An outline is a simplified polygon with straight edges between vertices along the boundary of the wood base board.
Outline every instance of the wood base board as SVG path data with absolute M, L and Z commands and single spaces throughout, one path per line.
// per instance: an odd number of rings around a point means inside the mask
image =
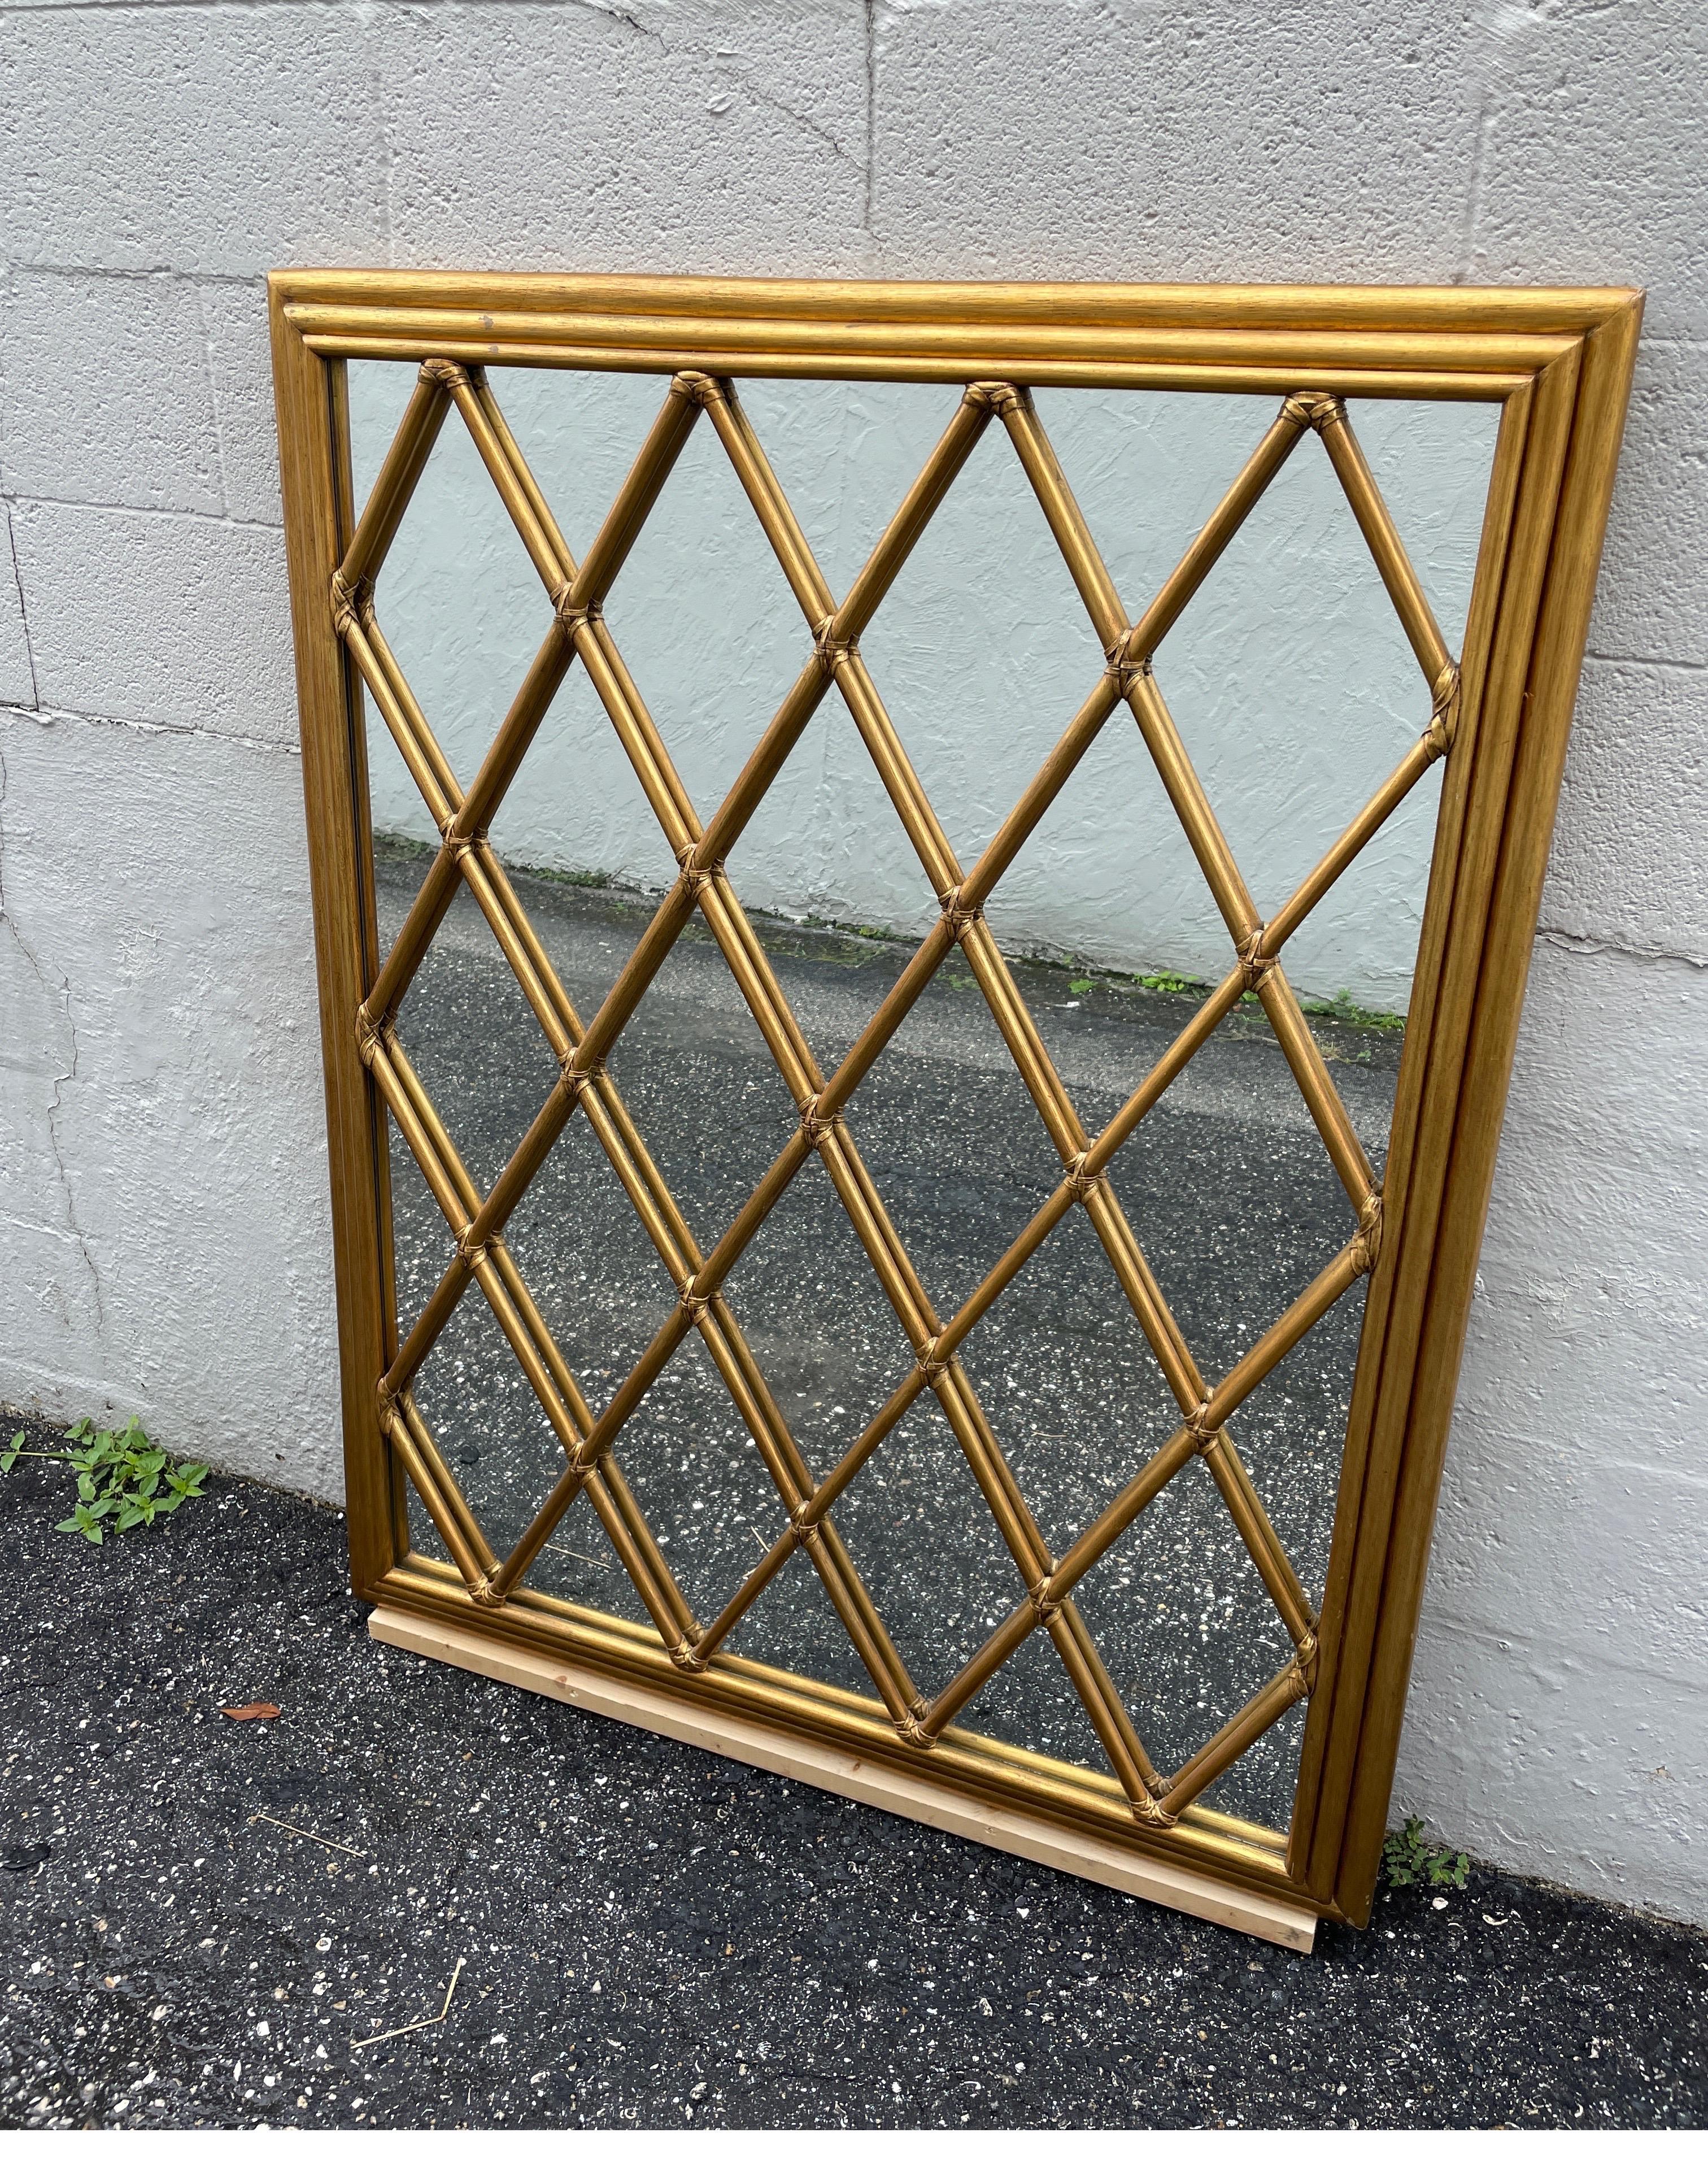
M 788 1728 L 709 1713 L 661 1692 L 636 1687 L 609 1675 L 394 1607 L 380 1606 L 369 1617 L 369 1633 L 377 1641 L 623 1721 L 1011 1853 L 1297 1952 L 1311 1952 L 1318 1919 L 1311 1911 L 1085 1836 L 1044 1818 L 1007 1811 L 959 1789 L 932 1784 L 869 1759 L 828 1749 Z

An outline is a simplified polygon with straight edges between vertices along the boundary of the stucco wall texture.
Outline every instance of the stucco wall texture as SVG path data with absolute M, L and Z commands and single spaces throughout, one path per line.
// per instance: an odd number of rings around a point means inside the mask
M 1396 1805 L 1507 1868 L 1708 1923 L 1708 1632 L 1700 1576 L 1708 1529 L 1701 1072 L 1708 1046 L 1708 953 L 1699 925 L 1708 845 L 1708 18 L 1688 0 L 1162 8 L 1116 0 L 679 0 L 394 5 L 384 0 L 87 7 L 0 0 L 0 1395 L 64 1415 L 136 1410 L 185 1453 L 332 1496 L 339 1491 L 334 1339 L 312 957 L 262 281 L 271 265 L 322 262 L 962 277 L 1637 282 L 1651 295 L 1449 1459 Z

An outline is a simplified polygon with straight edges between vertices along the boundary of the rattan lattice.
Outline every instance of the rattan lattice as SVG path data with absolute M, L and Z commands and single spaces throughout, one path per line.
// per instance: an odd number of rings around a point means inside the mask
M 844 599 L 835 600 L 729 379 L 680 371 L 604 523 L 577 567 L 478 367 L 427 362 L 330 589 L 333 621 L 432 814 L 442 845 L 355 1024 L 361 1055 L 452 1231 L 455 1254 L 377 1388 L 381 1423 L 475 1602 L 494 1605 L 512 1594 L 578 1492 L 585 1492 L 673 1662 L 691 1676 L 732 1639 L 747 1610 L 796 1551 L 806 1552 L 903 1743 L 924 1750 L 1034 1631 L 1054 1644 L 1139 1825 L 1165 1828 L 1314 1684 L 1317 1612 L 1282 1548 L 1228 1428 L 1242 1400 L 1378 1257 L 1382 1194 L 1281 962 L 1283 946 L 1454 737 L 1459 676 L 1337 396 L 1292 394 L 1170 578 L 1136 621 L 1125 610 L 1023 384 L 967 384 L 940 440 Z M 1161 694 L 1153 654 L 1302 438 L 1314 433 L 1325 450 L 1430 689 L 1428 726 L 1401 765 L 1274 915 L 1260 917 Z M 957 862 L 860 654 L 860 638 L 974 446 L 995 419 L 1005 428 L 1105 653 L 1106 669 L 971 870 Z M 986 919 L 992 892 L 1110 716 L 1127 704 L 1230 935 L 1230 969 L 1183 1030 L 1095 1137 L 1076 1113 Z M 1224 1018 L 1249 993 L 1260 1002 L 1350 1202 L 1349 1240 L 1222 1380 L 1206 1383 L 1123 1212 L 1107 1170 L 1113 1157 Z M 700 415 L 709 417 L 804 617 L 812 647 L 797 678 L 708 824 L 697 815 L 600 609 Z M 828 1080 L 814 1057 L 725 872 L 725 859 L 830 687 L 839 689 L 940 906 L 939 919 Z M 934 975 L 961 949 L 1061 1159 L 1061 1181 L 946 1321 L 928 1295 L 861 1157 L 846 1115 L 850 1099 Z M 967 1335 L 1050 1232 L 1077 1207 L 1089 1220 L 1181 1411 L 1181 1424 L 1080 1536 L 1053 1552 L 1017 1483 L 958 1353 Z M 1170 1480 L 1195 1458 L 1204 1461 L 1292 1646 L 1289 1661 L 1171 1777 L 1159 1773 L 1075 1604 L 1074 1587 Z M 454 407 L 466 427 L 551 601 L 551 627 L 471 784 L 457 781 L 375 618 L 373 584 L 440 429 Z M 582 663 L 680 867 L 629 961 L 589 1023 L 576 1015 L 490 843 L 488 830 L 564 677 Z M 614 1045 L 671 947 L 697 914 L 721 949 L 799 1113 L 799 1124 L 736 1218 L 708 1252 L 696 1241 L 623 1103 L 609 1065 Z M 917 1360 L 824 1476 L 811 1473 L 721 1289 L 796 1173 L 820 1159 Z M 942 1410 L 1017 1569 L 1026 1597 L 935 1695 L 917 1691 L 834 1523 L 835 1502 L 913 1405 L 928 1392 Z M 679 1296 L 614 1397 L 595 1415 L 504 1244 L 504 1227 L 575 1110 L 581 1107 Z M 477 901 L 559 1062 L 559 1079 L 489 1195 L 482 1199 L 397 1036 L 397 1009 L 460 884 Z M 615 1456 L 618 1437 L 682 1340 L 700 1337 L 774 1480 L 784 1516 L 775 1542 L 708 1622 L 691 1610 Z M 470 1282 L 477 1283 L 563 1449 L 565 1468 L 507 1559 L 492 1553 L 410 1389 Z

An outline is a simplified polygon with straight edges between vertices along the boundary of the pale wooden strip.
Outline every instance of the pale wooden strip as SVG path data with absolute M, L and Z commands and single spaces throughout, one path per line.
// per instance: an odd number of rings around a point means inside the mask
M 966 1791 L 830 1748 L 786 1727 L 720 1714 L 689 1700 L 542 1654 L 493 1635 L 478 1635 L 399 1608 L 381 1605 L 369 1616 L 368 1631 L 377 1641 L 708 1750 L 1303 1953 L 1312 1952 L 1318 1919 L 1309 1910 L 1079 1833 L 1044 1819 L 1005 1810 Z

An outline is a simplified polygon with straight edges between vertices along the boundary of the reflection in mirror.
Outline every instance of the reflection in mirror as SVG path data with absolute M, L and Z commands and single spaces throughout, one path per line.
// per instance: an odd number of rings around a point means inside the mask
M 1120 703 L 1107 648 L 1158 594 L 1276 417 L 1272 398 L 1040 389 L 1019 428 L 989 416 L 872 619 L 726 857 L 646 977 L 624 976 L 678 878 L 663 803 L 708 821 L 811 659 L 819 608 L 796 597 L 730 456 L 740 435 L 698 418 L 607 595 L 601 638 L 669 754 L 644 784 L 584 665 L 565 671 L 490 823 L 490 859 L 466 855 L 395 1008 L 396 1045 L 442 1125 L 435 1185 L 396 1125 L 390 1134 L 398 1328 L 440 1322 L 408 1387 L 492 1562 L 524 1549 L 529 1587 L 889 1703 L 923 1726 L 985 1737 L 1159 1796 L 1184 1771 L 1187 1797 L 1277 1832 L 1287 1827 L 1304 1708 L 1294 1701 L 1197 1780 L 1196 1755 L 1309 1649 L 1324 1585 L 1366 1285 L 1356 1280 L 1222 1419 L 1180 1427 L 1355 1238 L 1386 1157 L 1442 774 L 1431 764 L 1285 941 L 1228 982 L 1248 922 L 1273 919 L 1411 751 L 1440 708 L 1342 483 L 1348 440 L 1303 433 Z M 447 807 L 467 789 L 554 626 L 554 607 L 467 429 L 449 413 L 375 586 L 377 625 L 436 743 Z M 746 422 L 835 599 L 845 594 L 958 409 L 954 387 L 747 382 Z M 1354 401 L 1350 427 L 1447 648 L 1457 654 L 1468 601 L 1497 416 L 1480 406 Z M 572 555 L 585 556 L 666 395 L 651 376 L 494 370 L 490 389 Z M 801 1136 L 800 1101 L 837 1069 L 1075 716 L 1101 691 L 1108 717 L 1005 864 L 980 920 L 945 945 L 829 1128 Z M 381 959 L 432 883 L 438 826 L 372 703 L 367 749 Z M 455 1237 L 561 1089 L 550 1011 L 578 1038 L 609 999 L 624 1026 L 515 1206 L 458 1264 Z M 413 366 L 348 367 L 355 504 L 362 504 L 413 390 Z M 1016 446 L 1052 447 L 1094 545 L 1070 566 Z M 691 1328 L 677 1289 L 763 1187 L 773 1203 Z M 555 1527 L 530 1529 L 581 1438 L 620 1395 L 622 1426 Z M 788 1517 L 859 1444 L 834 1505 L 791 1533 Z M 1064 1166 L 1114 1123 L 1100 1181 L 1063 1189 Z M 1139 1114 L 1133 1096 L 1191 1028 L 1214 1021 Z M 1088 1537 L 1072 1587 L 1027 1598 Z M 411 1490 L 416 1549 L 445 1552 Z M 800 1156 L 780 1195 L 765 1179 L 793 1141 Z M 955 1360 L 917 1351 L 956 1320 Z M 534 1342 L 532 1385 L 504 1320 Z M 1028 1255 L 1004 1256 L 1049 1205 Z

